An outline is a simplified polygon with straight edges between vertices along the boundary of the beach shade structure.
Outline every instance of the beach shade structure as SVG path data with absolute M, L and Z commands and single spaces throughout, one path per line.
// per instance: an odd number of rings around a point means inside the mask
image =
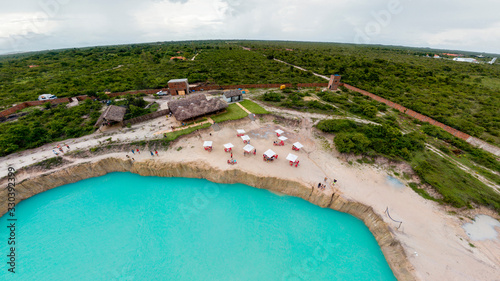
M 299 161 L 297 160 L 298 158 L 299 157 L 291 153 L 290 152 L 286 158 L 286 159 L 289 160 L 290 167 L 291 166 L 295 165 L 295 167 L 298 167 Z
M 278 129 L 276 130 L 275 131 L 278 137 L 282 136 L 280 135 L 284 133 L 285 132 L 279 129 Z
M 292 149 L 296 151 L 299 151 L 303 146 L 300 142 L 296 142 L 292 145 Z
M 288 138 L 284 136 L 281 136 L 277 138 L 280 139 L 278 140 L 284 141 L 288 139 Z
M 246 132 L 242 129 L 238 129 L 236 130 L 237 132 L 237 136 L 240 137 L 244 135 L 245 133 Z
M 214 142 L 210 141 L 204 141 L 204 142 L 203 146 L 205 150 L 210 151 L 212 151 L 212 143 Z
M 231 152 L 233 147 L 235 146 L 231 143 L 226 143 L 228 144 L 224 144 L 224 151 L 227 152 Z
M 278 158 L 278 156 L 275 152 L 270 149 L 269 149 L 265 152 L 264 152 L 263 156 L 263 160 L 266 161 L 273 161 L 273 160 Z
M 250 137 L 248 135 L 244 135 L 240 137 L 242 138 L 242 139 L 245 144 L 250 143 Z
M 254 155 L 256 154 L 256 150 L 252 145 L 248 144 L 247 145 L 246 144 L 244 148 L 243 146 L 244 154 L 245 155 L 250 154 L 254 154 Z

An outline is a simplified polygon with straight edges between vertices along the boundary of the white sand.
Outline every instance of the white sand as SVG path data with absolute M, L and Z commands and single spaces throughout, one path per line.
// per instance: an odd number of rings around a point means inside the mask
M 338 180 L 337 187 L 345 197 L 369 205 L 387 222 L 395 236 L 399 239 L 416 270 L 416 276 L 422 280 L 500 280 L 500 241 L 498 236 L 489 240 L 474 241 L 475 248 L 469 245 L 470 239 L 462 227 L 463 221 L 456 215 L 449 215 L 445 208 L 431 201 L 425 200 L 408 187 L 397 186 L 387 180 L 387 171 L 373 166 L 355 164 L 352 166 L 339 159 L 336 151 L 327 148 L 332 142 L 319 137 L 314 137 L 315 133 L 310 128 L 311 120 L 307 120 L 301 128 L 289 128 L 277 125 L 271 122 L 262 124 L 258 121 L 227 125 L 217 132 L 196 133 L 192 136 L 181 140 L 167 151 L 160 151 L 160 157 L 151 157 L 148 151 L 133 156 L 138 161 L 146 159 L 174 162 L 204 161 L 219 169 L 239 169 L 264 176 L 272 176 L 299 181 L 315 186 L 326 177 Z M 0 159 L 0 176 L 5 176 L 7 164 L 13 164 L 17 169 L 24 165 L 37 162 L 51 156 L 53 144 L 40 148 L 19 153 Z M 167 120 L 160 118 L 132 128 L 129 132 L 113 135 L 113 139 L 127 140 L 147 139 L 152 137 L 155 132 L 169 125 Z M 103 141 L 110 136 L 94 135 L 66 142 L 74 148 L 84 149 Z M 251 144 L 258 150 L 256 155 L 243 156 L 243 142 L 236 134 L 236 129 L 244 129 L 251 138 Z M 270 148 L 280 156 L 276 161 L 269 163 L 263 162 L 261 153 Z M 277 139 L 274 130 L 279 129 L 283 130 L 286 137 L 285 146 L 273 146 L 273 141 Z M 228 142 L 233 143 L 233 158 L 239 162 L 235 165 L 228 165 L 229 153 L 224 152 L 223 145 Z M 105 157 L 120 157 L 124 159 L 127 152 L 98 156 L 92 159 L 72 159 L 75 163 L 101 159 Z M 290 167 L 285 157 L 291 152 L 299 156 L 300 163 L 299 167 Z M 205 140 L 213 140 L 213 152 L 206 152 L 202 146 Z M 391 216 L 395 219 L 403 222 L 400 228 L 383 213 L 389 207 Z M 305 147 L 298 152 L 291 149 L 292 143 L 299 141 Z M 330 195 L 333 189 L 327 188 L 325 192 Z

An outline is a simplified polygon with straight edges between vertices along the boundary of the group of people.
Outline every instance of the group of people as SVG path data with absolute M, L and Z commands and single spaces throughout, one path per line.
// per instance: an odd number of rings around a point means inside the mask
M 328 179 L 326 176 L 324 179 L 325 184 L 324 184 L 320 182 L 317 187 L 318 187 L 318 189 L 324 190 L 326 187 L 326 183 Z M 336 179 L 333 179 L 332 185 L 335 185 L 337 181 Z
M 158 152 L 156 149 L 153 154 L 153 151 L 150 151 L 151 156 L 155 157 L 154 156 L 155 153 L 157 157 L 158 156 L 159 156 Z
M 57 156 L 58 156 L 60 151 L 60 153 L 64 153 L 64 151 L 62 147 L 60 146 L 62 145 L 57 145 L 57 148 L 59 152 L 58 152 L 54 149 L 53 148 L 53 153 Z M 66 146 L 69 152 L 70 147 L 68 146 L 70 145 L 65 144 L 62 146 Z

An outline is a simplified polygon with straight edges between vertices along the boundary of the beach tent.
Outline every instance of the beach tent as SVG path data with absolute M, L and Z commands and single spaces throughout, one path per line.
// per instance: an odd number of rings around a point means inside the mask
M 246 132 L 242 129 L 237 129 L 237 136 L 243 136 L 245 133 Z
M 276 154 L 275 152 L 270 149 L 268 149 L 265 153 L 264 151 L 264 155 L 268 157 L 269 158 L 271 158 L 275 156 Z
M 248 135 L 244 135 L 240 137 L 242 138 L 242 139 L 245 143 L 250 140 L 250 137 Z
M 277 138 L 280 139 L 278 140 L 284 141 L 288 139 L 287 137 L 281 136 Z
M 284 133 L 285 132 L 279 129 L 278 129 L 274 131 L 278 134 L 278 136 Z
M 255 149 L 252 145 L 248 144 L 244 147 L 243 146 L 244 151 L 248 152 L 249 153 L 253 151 Z
M 288 160 L 292 162 L 295 162 L 298 158 L 299 157 L 291 153 L 290 152 L 286 158 L 286 160 Z
M 210 141 L 204 141 L 203 147 L 212 147 L 212 143 L 214 142 Z
M 294 146 L 299 149 L 303 147 L 303 146 L 300 142 L 297 142 L 293 143 L 293 145 Z
M 235 146 L 231 143 L 226 143 L 228 144 L 224 144 L 224 147 L 227 149 L 229 149 Z

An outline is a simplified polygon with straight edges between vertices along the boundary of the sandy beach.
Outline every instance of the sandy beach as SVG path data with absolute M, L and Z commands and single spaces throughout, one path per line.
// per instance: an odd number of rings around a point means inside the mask
M 324 135 L 311 128 L 311 120 L 306 118 L 298 125 L 273 122 L 270 116 L 252 121 L 248 118 L 223 124 L 218 132 L 211 129 L 195 132 L 174 142 L 167 151 L 158 151 L 160 156 L 151 156 L 148 150 L 133 154 L 129 151 L 106 153 L 87 158 L 62 157 L 72 162 L 69 165 L 95 161 L 110 157 L 129 159 L 125 156 L 133 157 L 137 162 L 151 160 L 162 162 L 195 162 L 204 163 L 220 170 L 230 170 L 237 169 L 265 177 L 269 176 L 296 181 L 315 188 L 326 177 L 327 189 L 318 191 L 330 196 L 335 192 L 345 198 L 368 205 L 388 224 L 392 233 L 401 243 L 410 262 L 414 268 L 415 277 L 420 280 L 500 280 L 500 228 L 496 226 L 497 236 L 491 239 L 471 240 L 462 226 L 478 214 L 489 215 L 499 219 L 498 214 L 486 209 L 467 210 L 463 211 L 453 209 L 422 198 L 406 185 L 405 181 L 400 179 L 402 184 L 389 177 L 389 165 L 372 165 L 360 164 L 355 161 L 348 161 L 333 148 L 331 136 Z M 66 141 L 73 150 L 84 150 L 94 146 L 103 145 L 108 138 L 121 142 L 153 139 L 155 132 L 168 128 L 173 121 L 162 117 L 130 128 L 106 134 L 98 133 L 78 139 Z M 0 177 L 5 177 L 7 170 L 7 165 L 11 165 L 17 169 L 54 156 L 52 150 L 55 144 L 51 144 L 43 147 L 14 154 L 0 159 Z M 251 145 L 257 149 L 256 155 L 243 155 L 243 140 L 236 136 L 236 129 L 243 129 L 251 139 Z M 287 139 L 284 146 L 274 146 L 273 141 L 277 140 L 275 129 L 282 129 Z M 278 159 L 272 162 L 263 161 L 262 153 L 270 148 L 279 155 Z M 233 143 L 233 159 L 238 160 L 236 165 L 227 165 L 231 153 L 224 151 L 223 143 Z M 300 162 L 298 167 L 290 166 L 286 158 L 289 152 L 297 155 Z M 29 173 L 20 173 L 18 181 L 28 178 L 33 178 L 47 171 Z M 213 150 L 209 152 L 202 147 L 203 141 L 213 141 Z M 299 141 L 305 147 L 298 152 L 291 149 L 292 143 Z M 395 222 L 385 213 L 387 208 L 392 218 L 403 223 Z M 337 180 L 337 184 L 332 185 L 333 179 Z M 68 166 L 55 168 L 63 169 Z

